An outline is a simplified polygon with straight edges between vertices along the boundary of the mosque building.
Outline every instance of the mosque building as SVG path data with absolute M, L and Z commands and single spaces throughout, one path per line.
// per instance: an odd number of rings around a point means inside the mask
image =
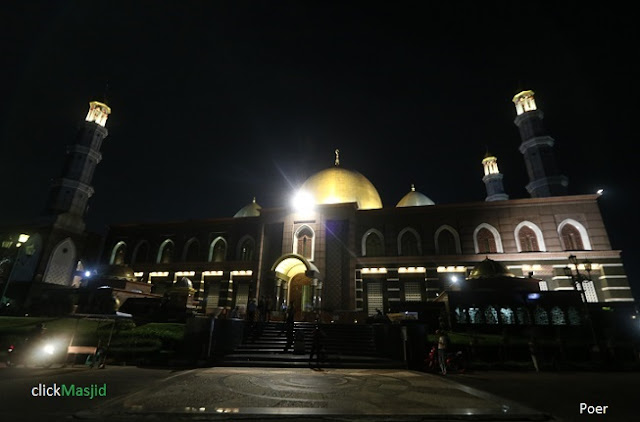
M 294 304 L 297 319 L 306 319 L 320 310 L 348 319 L 359 320 L 395 305 L 436 301 L 445 290 L 474 278 L 473 269 L 487 259 L 501 263 L 511 275 L 536 281 L 538 291 L 575 290 L 574 278 L 566 272 L 567 265 L 585 274 L 584 293 L 588 302 L 634 302 L 619 251 L 612 249 L 598 206 L 598 194 L 567 195 L 568 179 L 558 171 L 553 152 L 554 140 L 547 132 L 532 91 L 521 92 L 513 98 L 516 110 L 515 123 L 521 134 L 520 148 L 528 173 L 530 198 L 510 199 L 504 190 L 497 158 L 488 153 L 481 161 L 487 194 L 485 201 L 438 205 L 413 185 L 395 206 L 384 205 L 378 191 L 366 176 L 350 168 L 337 149 L 332 165 L 306 179 L 293 203 L 274 208 L 262 208 L 255 198 L 232 217 L 174 222 L 111 225 L 101 257 L 102 264 L 131 267 L 135 281 L 151 286 L 150 293 L 163 294 L 179 283 L 193 287 L 198 311 L 212 316 L 247 304 L 252 298 L 269 301 L 275 310 Z M 93 172 L 100 159 L 100 144 L 107 134 L 105 123 L 111 110 L 104 103 L 92 102 L 84 127 L 75 145 L 70 148 L 63 175 L 52 187 L 49 208 L 53 220 L 44 231 L 33 227 L 9 278 L 13 283 L 33 281 L 69 286 L 78 281 L 86 204 L 93 191 L 91 184 Z M 579 260 L 570 265 L 568 255 L 576 255 Z
M 255 199 L 230 218 L 170 223 L 129 224 L 111 226 L 103 259 L 105 263 L 130 266 L 140 281 L 151 284 L 159 294 L 185 276 L 192 282 L 203 313 L 212 314 L 246 304 L 252 298 L 267 299 L 279 309 L 293 303 L 299 319 L 319 309 L 356 320 L 401 303 L 434 301 L 455 283 L 464 283 L 475 266 L 487 258 L 500 262 L 515 276 L 536 278 L 540 291 L 575 290 L 574 279 L 566 273 L 569 255 L 578 255 L 577 267 L 591 282 L 584 283 L 586 300 L 592 302 L 633 302 L 619 250 L 612 250 L 598 205 L 598 194 L 567 195 L 568 178 L 558 172 L 553 153 L 554 139 L 547 133 L 543 123 L 543 112 L 537 109 L 533 91 L 523 91 L 513 98 L 517 114 L 515 121 L 522 138 L 520 148 L 531 182 L 526 186 L 531 198 L 512 199 L 505 193 L 496 157 L 487 153 L 482 162 L 487 195 L 484 202 L 437 204 L 413 186 L 395 206 L 384 206 L 378 191 L 365 175 L 347 167 L 336 149 L 333 165 L 309 177 L 299 190 L 293 204 L 275 208 L 262 208 Z

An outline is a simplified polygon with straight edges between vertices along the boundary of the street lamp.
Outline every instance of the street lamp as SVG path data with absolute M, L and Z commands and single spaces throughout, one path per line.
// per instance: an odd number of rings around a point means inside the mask
M 563 269 L 566 276 L 571 278 L 576 290 L 580 292 L 584 307 L 585 316 L 588 321 L 594 345 L 593 346 L 593 350 L 597 355 L 599 352 L 599 348 L 593 323 L 590 317 L 589 308 L 587 304 L 587 298 L 583 283 L 592 282 L 591 278 L 592 264 L 587 258 L 582 263 L 584 269 L 587 273 L 586 278 L 579 270 L 579 262 L 576 256 L 572 254 L 568 258 L 569 262 L 575 267 L 575 275 L 572 270 L 568 265 Z
M 5 281 L 2 293 L 0 297 L 0 304 L 3 308 L 0 311 L 4 309 L 8 302 L 6 295 L 8 288 L 10 282 L 17 263 L 17 259 L 20 251 L 20 247 L 30 239 L 30 235 L 26 234 L 20 234 L 18 237 L 18 241 L 15 245 L 15 255 L 13 261 L 11 270 L 8 277 Z
M 572 270 L 569 266 L 564 267 L 564 272 L 567 277 L 570 277 L 575 286 L 576 290 L 580 291 L 583 302 L 587 303 L 586 293 L 584 289 L 584 283 L 592 282 L 590 274 L 592 267 L 591 263 L 587 258 L 583 262 L 583 266 L 587 273 L 586 277 L 580 273 L 579 268 L 579 263 L 577 257 L 574 255 L 570 255 L 568 258 L 569 262 L 575 267 L 575 275 Z

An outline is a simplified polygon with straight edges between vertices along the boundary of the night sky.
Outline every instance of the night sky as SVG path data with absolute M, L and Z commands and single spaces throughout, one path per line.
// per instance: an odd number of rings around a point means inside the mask
M 315 172 L 333 164 L 333 149 L 340 148 L 342 166 L 360 171 L 378 188 L 385 206 L 394 206 L 413 184 L 438 204 L 485 200 L 481 161 L 487 147 L 496 157 L 510 198 L 525 198 L 527 178 L 511 98 L 522 89 L 534 89 L 539 110 L 543 109 L 561 171 L 570 178 L 570 194 L 594 193 L 598 188 L 606 189 L 601 204 L 613 247 L 623 249 L 626 267 L 637 286 L 638 272 L 634 268 L 640 249 L 633 241 L 640 234 L 634 219 L 638 176 L 632 128 L 638 116 L 638 16 L 629 10 L 607 8 L 589 9 L 585 2 L 542 5 L 533 2 L 491 6 L 448 2 L 203 2 L 60 2 L 4 2 L 0 8 L 0 164 L 4 177 L 0 222 L 26 221 L 42 213 L 51 178 L 59 176 L 67 144 L 71 143 L 91 100 L 106 98 L 113 111 L 107 125 L 110 133 L 103 146 L 103 160 L 96 172 L 88 220 L 91 230 L 102 231 L 111 223 L 197 219 L 231 216 L 255 196 L 263 207 L 286 205 L 294 188 Z

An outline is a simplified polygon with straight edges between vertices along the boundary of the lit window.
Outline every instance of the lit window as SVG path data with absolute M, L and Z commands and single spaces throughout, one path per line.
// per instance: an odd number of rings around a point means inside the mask
M 522 226 L 519 231 L 518 235 L 520 242 L 522 252 L 539 252 L 540 250 L 536 234 L 530 227 L 526 226 Z
M 477 235 L 478 253 L 482 254 L 485 253 L 497 253 L 497 248 L 495 239 L 493 233 L 486 228 L 483 228 L 478 231 Z
M 564 250 L 584 250 L 584 247 L 580 233 L 576 227 L 571 224 L 565 224 L 561 231 L 561 235 L 564 245 Z
M 382 240 L 380 236 L 376 232 L 371 232 L 365 234 L 365 254 L 363 255 L 370 256 L 383 256 L 384 252 Z
M 313 233 L 309 227 L 304 227 L 298 231 L 296 237 L 296 253 L 308 259 L 312 259 L 313 249 Z

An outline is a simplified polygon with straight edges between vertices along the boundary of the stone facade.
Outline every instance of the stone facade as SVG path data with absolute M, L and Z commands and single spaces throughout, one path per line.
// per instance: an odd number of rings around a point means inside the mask
M 274 273 L 274 267 L 295 252 L 296 233 L 307 226 L 313 234 L 312 254 L 306 260 L 313 275 L 308 285 L 313 286 L 313 307 L 339 313 L 372 314 L 373 306 L 388 308 L 392 302 L 415 301 L 432 301 L 451 285 L 454 276 L 462 283 L 474 265 L 486 257 L 503 263 L 517 276 L 532 275 L 542 281 L 541 290 L 574 290 L 572 281 L 564 272 L 570 254 L 577 255 L 580 261 L 588 259 L 593 265 L 589 274 L 582 270 L 593 282 L 587 292 L 593 302 L 633 301 L 618 251 L 611 248 L 595 195 L 583 195 L 525 199 L 369 210 L 358 210 L 354 204 L 320 205 L 310 214 L 302 216 L 287 208 L 264 209 L 259 217 L 210 220 L 173 223 L 119 225 L 111 228 L 103 261 L 113 258 L 116 245 L 127 245 L 123 263 L 131 266 L 142 281 L 151 283 L 174 282 L 185 273 L 192 280 L 202 302 L 208 297 L 217 300 L 217 307 L 229 309 L 239 304 L 244 306 L 248 297 L 258 296 L 268 298 L 278 308 L 294 300 L 286 295 L 291 281 Z M 559 228 L 568 224 L 579 226 L 587 233 L 580 250 L 571 250 L 565 245 Z M 477 240 L 479 226 L 495 228 L 494 242 L 501 245 L 498 252 L 485 251 Z M 223 237 L 228 245 L 226 259 L 220 263 L 209 260 L 211 241 Z M 159 248 L 168 239 L 175 243 L 175 248 L 171 262 L 158 262 Z M 241 242 L 248 236 L 254 240 L 255 251 L 249 261 L 241 260 Z M 460 249 L 444 250 L 442 233 L 452 231 L 459 240 Z M 148 242 L 151 259 L 146 262 L 138 262 L 132 252 L 143 242 Z M 376 253 L 371 249 L 366 252 L 366 237 L 372 233 L 381 237 L 382 248 Z M 193 247 L 194 239 L 200 244 L 198 255 L 189 254 L 184 247 Z M 521 230 L 534 234 L 535 240 L 526 240 Z M 404 235 L 416 238 L 414 246 Z M 187 256 L 198 257 L 189 262 Z

